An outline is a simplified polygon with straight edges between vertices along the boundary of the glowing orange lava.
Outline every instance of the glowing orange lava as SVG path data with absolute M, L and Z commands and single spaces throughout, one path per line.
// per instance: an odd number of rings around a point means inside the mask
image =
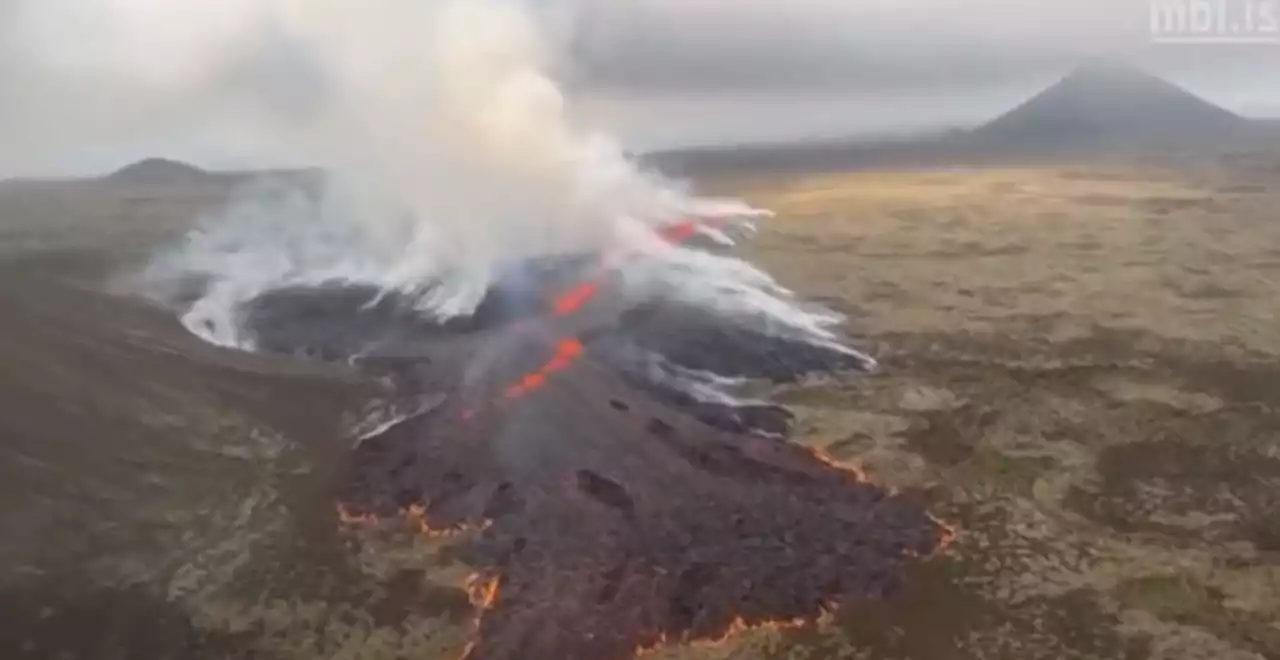
M 731 621 L 722 634 L 715 638 L 691 640 L 688 645 L 695 648 L 717 647 L 725 645 L 733 638 L 743 633 L 755 630 L 778 631 L 791 630 L 809 625 L 818 619 L 820 615 L 809 618 L 798 617 L 792 619 L 777 621 L 765 621 L 754 624 L 747 623 L 742 617 L 738 617 Z M 636 649 L 634 657 L 639 658 L 659 651 L 672 644 L 666 634 L 661 634 L 654 643 Z M 823 613 L 831 610 L 822 607 Z
M 805 445 L 804 449 L 814 456 L 818 460 L 848 475 L 856 482 L 863 482 L 867 481 L 866 475 L 860 467 L 840 460 L 834 457 L 823 448 Z
M 934 554 L 940 554 L 948 549 L 958 536 L 959 530 L 957 526 L 947 523 L 929 513 L 929 518 L 941 528 L 942 534 L 937 548 Z
M 361 514 L 352 512 L 344 503 L 337 503 L 337 513 L 339 520 L 343 525 L 350 526 L 372 527 L 378 525 L 380 521 L 374 514 L 368 513 Z
M 691 221 L 682 221 L 674 224 L 664 226 L 657 231 L 657 234 L 666 241 L 677 244 L 682 243 L 692 237 L 696 232 L 697 225 Z
M 536 370 L 525 375 L 506 390 L 506 398 L 513 399 L 522 397 L 533 391 L 545 386 L 550 375 L 566 368 L 583 353 L 584 348 L 580 340 L 574 337 L 566 337 L 557 341 L 554 354 L 547 362 Z
M 455 537 L 467 532 L 470 528 L 463 526 L 456 526 L 444 528 L 431 527 L 426 518 L 427 508 L 425 504 L 414 504 L 402 510 L 393 519 L 398 518 L 412 527 L 416 528 L 419 533 L 430 538 L 448 538 Z M 384 521 L 374 514 L 370 513 L 356 513 L 350 510 L 346 504 L 339 502 L 336 507 L 339 520 L 345 526 L 369 529 L 382 525 Z M 493 523 L 487 520 L 478 528 L 483 530 Z
M 472 620 L 473 639 L 468 642 L 458 660 L 466 660 L 471 657 L 478 643 L 474 636 L 478 633 L 485 612 L 493 608 L 499 596 L 500 582 L 500 577 L 493 577 L 486 580 L 480 573 L 473 573 L 466 578 L 463 586 L 469 597 L 471 603 L 479 610 L 479 614 Z
M 471 574 L 465 581 L 465 588 L 473 604 L 482 610 L 490 610 L 497 599 L 499 593 L 500 579 L 495 577 L 486 580 L 479 574 Z
M 559 316 L 567 316 L 578 311 L 593 298 L 598 291 L 598 286 L 594 282 L 584 281 L 576 285 L 568 291 L 555 298 L 552 307 L 553 313 Z
M 551 311 L 557 316 L 566 316 L 575 313 L 593 299 L 600 289 L 595 281 L 588 279 L 579 282 L 568 290 L 554 298 Z M 678 244 L 685 242 L 696 233 L 697 225 L 691 221 L 682 221 L 658 228 L 655 232 L 658 236 L 669 243 Z M 619 261 L 618 254 L 601 258 L 598 271 L 604 272 Z
M 566 337 L 557 341 L 554 354 L 543 366 L 525 375 L 508 386 L 504 392 L 507 399 L 518 399 L 546 386 L 550 375 L 566 368 L 582 355 L 585 347 L 577 337 Z M 575 314 L 596 297 L 600 290 L 599 284 L 590 278 L 579 282 L 551 300 L 550 310 L 554 315 L 563 317 Z M 660 238 L 674 244 L 682 243 L 696 234 L 697 226 L 694 222 L 686 220 L 661 227 L 656 232 Z M 601 271 L 609 270 L 604 265 L 614 260 L 603 258 Z M 473 416 L 464 413 L 464 421 Z

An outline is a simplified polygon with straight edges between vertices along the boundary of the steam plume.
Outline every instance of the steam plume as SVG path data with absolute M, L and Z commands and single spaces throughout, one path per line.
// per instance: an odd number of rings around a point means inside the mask
M 339 281 L 366 284 L 409 296 L 420 310 L 445 318 L 472 312 L 504 266 L 548 254 L 643 252 L 655 258 L 620 264 L 630 282 L 647 293 L 660 292 L 742 317 L 777 332 L 831 343 L 828 327 L 840 319 L 826 313 L 798 309 L 770 277 L 744 262 L 667 245 L 652 235 L 654 226 L 686 218 L 715 221 L 703 230 L 726 243 L 729 229 L 747 227 L 764 213 L 739 202 L 694 198 L 682 186 L 636 167 L 610 137 L 581 129 L 569 120 L 565 99 L 553 78 L 558 50 L 546 40 L 537 16 L 523 3 L 507 0 L 381 0 L 373 6 L 328 0 L 294 4 L 276 0 L 268 17 L 277 51 L 290 53 L 289 61 L 305 63 L 322 93 L 295 145 L 333 173 L 319 196 L 285 188 L 249 190 L 226 212 L 210 219 L 181 246 L 158 257 L 148 274 L 153 285 L 198 278 L 206 288 L 183 318 L 191 330 L 216 343 L 252 347 L 239 328 L 238 306 L 269 289 Z

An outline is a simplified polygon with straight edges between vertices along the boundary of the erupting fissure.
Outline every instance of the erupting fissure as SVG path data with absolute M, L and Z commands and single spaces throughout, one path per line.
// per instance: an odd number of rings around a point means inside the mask
M 903 563 L 932 555 L 954 535 L 915 500 L 874 486 L 856 469 L 820 450 L 787 441 L 785 426 L 757 432 L 749 420 L 740 427 L 715 427 L 660 393 L 678 385 L 659 379 L 636 386 L 646 376 L 609 347 L 613 341 L 656 345 L 689 342 L 701 360 L 702 350 L 776 362 L 765 372 L 781 378 L 858 363 L 840 351 L 736 329 L 732 321 L 689 324 L 683 313 L 646 314 L 618 324 L 609 308 L 583 313 L 600 296 L 613 294 L 611 269 L 636 255 L 615 252 L 596 259 L 591 274 L 544 298 L 542 316 L 473 331 L 475 339 L 442 344 L 438 353 L 419 356 L 426 383 L 440 383 L 445 404 L 362 442 L 353 458 L 351 487 L 338 513 L 345 522 L 378 523 L 378 515 L 403 517 L 431 536 L 450 536 L 450 556 L 472 568 L 463 588 L 476 607 L 473 635 L 462 656 L 466 660 L 627 660 L 670 642 L 717 644 L 744 630 L 766 627 L 782 630 L 812 623 L 846 600 L 882 596 L 896 585 Z M 480 410 L 466 406 L 459 374 L 483 367 L 501 373 L 501 365 L 468 354 L 491 355 L 490 345 L 513 345 L 545 347 L 551 354 L 500 388 L 492 404 Z M 667 243 L 682 243 L 699 233 L 694 222 L 680 222 L 656 232 Z M 540 340 L 540 329 L 584 327 L 598 331 L 569 330 L 557 339 Z M 537 394 L 537 406 L 502 406 Z M 613 320 L 591 327 L 598 312 Z
M 505 395 L 507 399 L 518 399 L 545 386 L 552 374 L 562 370 L 583 354 L 584 346 L 578 337 L 565 337 L 556 341 L 554 355 L 539 368 L 526 374 L 506 388 Z M 609 265 L 634 257 L 634 253 L 623 253 L 619 255 L 605 256 L 600 259 L 597 268 L 599 272 L 594 279 L 583 279 L 553 298 L 550 307 L 551 314 L 560 317 L 568 317 L 580 311 L 596 297 L 600 290 L 598 279 L 613 269 Z M 679 245 L 697 234 L 697 226 L 691 219 L 664 225 L 655 232 L 658 237 L 673 245 Z M 475 413 L 467 410 L 463 415 L 469 419 Z
M 554 355 L 544 364 L 536 370 L 527 374 L 517 382 L 506 389 L 506 398 L 517 399 L 545 386 L 552 374 L 563 370 L 583 353 L 583 346 L 580 340 L 575 337 L 560 338 L 556 343 Z

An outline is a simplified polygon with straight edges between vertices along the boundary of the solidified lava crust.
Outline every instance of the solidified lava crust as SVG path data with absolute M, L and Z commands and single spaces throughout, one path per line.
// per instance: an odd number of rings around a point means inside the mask
M 450 554 L 473 568 L 477 622 L 469 660 L 623 660 L 665 641 L 719 639 L 739 626 L 811 620 L 845 600 L 882 596 L 895 587 L 906 561 L 933 553 L 949 533 L 917 503 L 882 490 L 785 438 L 790 419 L 785 410 L 765 403 L 739 410 L 729 403 L 703 401 L 630 362 L 617 346 L 641 347 L 685 368 L 787 381 L 812 371 L 860 366 L 843 353 L 716 325 L 713 318 L 652 309 L 629 316 L 619 313 L 592 320 L 517 320 L 461 330 L 415 346 L 401 382 L 404 396 L 435 397 L 444 402 L 363 442 L 354 450 L 340 500 L 348 516 L 392 517 L 410 510 L 428 530 L 474 529 L 456 540 Z M 367 339 L 323 330 L 312 318 L 304 342 L 318 336 L 346 347 L 367 345 Z M 565 336 L 583 338 L 574 359 L 551 358 L 565 346 Z M 537 387 L 511 389 L 521 379 Z M 366 334 L 366 325 L 345 325 Z

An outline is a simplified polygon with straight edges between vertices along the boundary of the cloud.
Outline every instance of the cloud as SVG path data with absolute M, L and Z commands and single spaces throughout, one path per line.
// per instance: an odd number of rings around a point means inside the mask
M 875 91 L 1002 80 L 1043 71 L 1083 57 L 1132 51 L 1146 28 L 1136 4 L 1087 0 L 1073 3 L 1024 0 L 937 0 L 842 2 L 819 0 L 712 2 L 708 0 L 620 0 L 581 8 L 583 32 L 577 44 L 578 71 L 588 86 L 667 89 L 798 88 L 839 88 Z
M 1029 97 L 1086 59 L 1102 58 L 1132 61 L 1237 110 L 1280 106 L 1280 83 L 1262 63 L 1280 51 L 1269 47 L 1157 46 L 1150 41 L 1150 0 L 858 0 L 741 0 L 731 3 L 709 0 L 615 0 L 605 3 L 577 3 L 579 31 L 571 45 L 573 86 L 601 99 L 596 106 L 635 141 L 648 145 L 871 136 L 938 129 L 980 122 Z
M 119 165 L 113 156 L 146 148 L 228 152 L 265 136 L 288 134 L 304 125 L 315 100 L 324 93 L 323 84 L 301 49 L 293 48 L 263 4 L 244 0 L 199 0 L 170 4 L 160 0 L 0 0 L 0 143 L 0 173 L 44 173 L 51 170 L 82 172 Z
M 626 115 L 624 137 L 660 133 L 677 142 L 751 139 L 755 120 L 780 139 L 800 121 L 822 125 L 822 134 L 892 131 L 895 114 L 904 117 L 899 129 L 963 121 L 1049 82 L 1086 56 L 1127 57 L 1236 107 L 1280 107 L 1280 82 L 1269 70 L 1276 48 L 1151 47 L 1148 0 L 615 0 L 509 0 L 534 6 L 561 57 L 554 67 L 574 99 L 604 119 Z M 312 53 L 298 45 L 290 28 L 300 14 L 315 14 L 315 2 L 289 0 L 0 0 L 0 174 L 57 169 L 92 170 L 149 150 L 231 164 L 273 158 L 307 159 L 294 138 L 308 131 L 334 92 Z M 411 20 L 332 21 L 331 27 L 397 31 L 386 40 L 369 36 L 370 50 L 419 33 L 424 48 L 430 37 Z M 392 63 L 377 78 L 394 85 L 413 69 Z M 386 12 L 387 0 L 372 0 L 356 7 L 372 18 Z M 737 104 L 733 121 L 716 121 Z

